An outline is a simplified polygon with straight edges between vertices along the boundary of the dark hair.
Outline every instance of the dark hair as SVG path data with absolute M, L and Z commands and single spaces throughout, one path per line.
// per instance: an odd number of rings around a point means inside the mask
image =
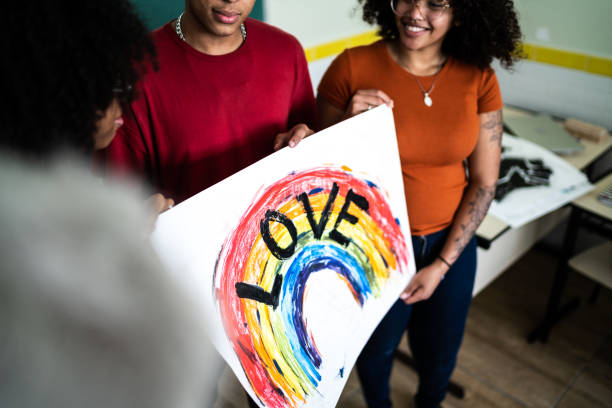
M 3 39 L 0 43 L 0 98 L 4 99 L 0 113 L 0 144 L 27 155 L 44 156 L 59 148 L 66 147 L 88 152 L 93 151 L 93 137 L 100 114 L 109 107 L 115 96 L 125 105 L 135 97 L 133 87 L 144 71 L 145 63 L 155 62 L 155 49 L 149 33 L 128 0 L 85 1 L 81 0 L 6 0 L 0 4 L 0 15 L 5 16 L 0 31 Z
M 475 65 L 482 69 L 490 65 L 494 58 L 498 58 L 504 67 L 511 67 L 520 56 L 519 45 L 521 33 L 517 17 L 512 0 L 450 0 L 454 19 L 457 25 L 453 25 L 447 34 L 442 45 L 442 50 L 445 55 L 450 56 L 469 64 Z M 376 24 L 380 27 L 379 34 L 387 41 L 396 39 L 399 34 L 389 0 L 359 0 L 363 5 L 363 20 L 370 24 Z

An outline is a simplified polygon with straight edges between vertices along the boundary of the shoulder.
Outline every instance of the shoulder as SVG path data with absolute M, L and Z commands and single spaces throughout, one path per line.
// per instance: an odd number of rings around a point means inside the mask
M 494 70 L 489 66 L 482 68 L 453 59 L 451 67 L 455 72 L 453 76 L 456 84 L 463 84 L 457 86 L 462 87 L 467 91 L 471 92 L 477 97 L 478 109 L 479 113 L 497 110 L 502 108 L 503 104 L 499 84 Z
M 151 36 L 159 54 L 164 52 L 169 46 L 174 43 L 172 36 L 176 35 L 174 25 L 171 21 L 158 28 L 151 32 Z
M 282 52 L 284 54 L 288 52 L 298 52 L 303 54 L 303 49 L 297 38 L 281 29 L 255 19 L 248 18 L 245 23 L 247 31 L 247 41 L 251 37 L 258 47 L 266 47 L 264 48 Z
M 467 63 L 453 57 L 449 57 L 449 61 L 452 61 L 454 69 L 456 69 L 465 72 L 470 72 L 480 76 L 485 75 L 489 75 L 494 74 L 494 70 L 490 65 L 485 68 L 480 68 L 473 64 Z
M 379 64 L 383 64 L 387 59 L 385 54 L 386 52 L 386 46 L 384 41 L 381 40 L 371 44 L 346 49 L 336 56 L 330 66 L 331 70 L 347 70 L 357 72 L 369 72 L 376 69 Z
M 377 60 L 386 53 L 386 44 L 382 39 L 373 43 L 369 44 L 346 49 L 339 56 L 343 56 L 343 57 L 353 61 L 362 61 L 366 60 L 371 61 L 372 59 Z
M 466 81 L 478 83 L 486 82 L 496 78 L 495 72 L 492 67 L 489 66 L 483 69 L 475 65 L 464 62 L 452 57 L 449 57 L 450 71 L 452 71 L 454 75 L 460 76 Z
M 383 71 L 388 73 L 389 58 L 386 48 L 386 43 L 381 40 L 370 44 L 346 49 L 336 57 L 331 65 L 333 69 L 349 73 L 350 78 L 359 78 L 377 76 Z

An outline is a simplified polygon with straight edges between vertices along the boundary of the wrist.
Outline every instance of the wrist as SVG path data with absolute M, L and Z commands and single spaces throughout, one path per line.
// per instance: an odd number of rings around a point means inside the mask
M 452 263 L 451 263 L 445 259 L 442 255 L 438 255 L 436 259 L 438 261 L 443 265 L 444 269 L 444 274 L 452 267 Z

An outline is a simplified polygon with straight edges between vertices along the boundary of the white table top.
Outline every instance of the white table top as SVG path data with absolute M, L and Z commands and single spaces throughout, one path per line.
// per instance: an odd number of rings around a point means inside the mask
M 583 170 L 609 149 L 612 145 L 612 136 L 605 141 L 598 143 L 582 139 L 585 148 L 582 152 L 569 156 L 560 156 L 579 170 Z M 477 236 L 481 239 L 490 242 L 510 228 L 506 223 L 491 215 L 487 215 L 479 227 L 476 232 Z M 504 117 L 508 116 L 523 115 L 530 115 L 530 113 L 514 108 L 508 107 L 504 107 L 503 111 Z

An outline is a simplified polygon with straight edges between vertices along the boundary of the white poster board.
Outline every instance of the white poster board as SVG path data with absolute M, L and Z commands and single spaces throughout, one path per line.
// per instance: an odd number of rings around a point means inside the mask
M 163 262 L 191 292 L 211 322 L 209 330 L 214 344 L 230 366 L 245 389 L 261 407 L 334 407 L 357 357 L 374 329 L 415 273 L 409 226 L 392 112 L 384 105 L 324 130 L 304 140 L 295 148 L 285 148 L 189 199 L 159 217 L 152 241 Z
M 509 166 L 507 171 L 500 171 L 500 179 L 497 189 L 504 188 L 499 185 L 506 180 L 522 186 L 513 189 L 500 200 L 494 200 L 488 212 L 513 227 L 517 228 L 552 211 L 557 209 L 593 189 L 586 176 L 560 157 L 542 147 L 531 142 L 505 133 L 502 140 L 503 151 L 502 156 L 502 169 L 504 168 L 503 161 L 518 159 L 523 162 L 516 166 Z

